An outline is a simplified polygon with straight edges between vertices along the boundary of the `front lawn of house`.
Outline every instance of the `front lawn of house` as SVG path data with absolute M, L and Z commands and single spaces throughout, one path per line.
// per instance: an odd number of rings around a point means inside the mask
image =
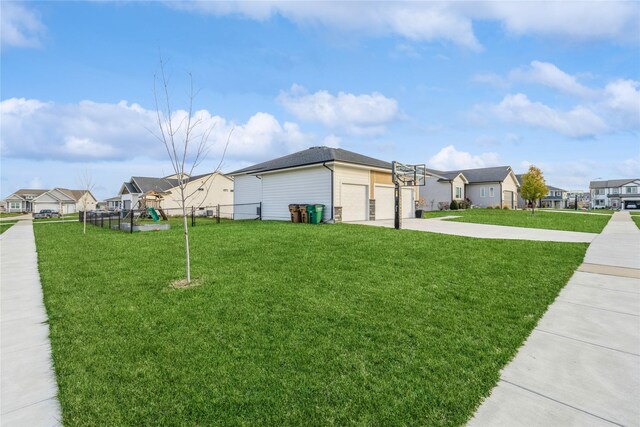
M 84 236 L 79 223 L 63 223 L 34 227 L 45 302 L 48 314 L 54 362 L 65 426 L 103 425 L 463 425 L 498 381 L 500 369 L 510 360 L 584 257 L 587 244 L 486 240 L 391 229 L 346 225 L 314 225 L 253 221 L 237 221 L 191 227 L 193 275 L 201 284 L 189 289 L 173 289 L 169 283 L 184 276 L 180 227 L 161 232 L 130 234 L 89 226 Z
M 0 234 L 4 233 L 7 230 L 17 222 L 18 221 L 13 221 L 15 222 L 1 222 L 0 225 Z
M 479 209 L 435 211 L 423 213 L 423 218 L 430 218 L 448 216 L 461 216 L 450 220 L 451 221 L 466 222 L 521 227 L 571 231 L 600 233 L 612 216 L 544 211 L 537 210 L 533 215 L 530 211 L 519 210 L 489 209 L 478 208 Z
M 632 213 L 631 218 L 635 223 L 638 227 L 639 229 L 640 227 L 640 214 L 633 214 Z

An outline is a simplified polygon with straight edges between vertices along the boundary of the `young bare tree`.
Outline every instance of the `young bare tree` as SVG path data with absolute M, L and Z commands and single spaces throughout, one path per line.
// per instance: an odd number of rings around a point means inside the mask
M 83 234 L 86 234 L 87 216 L 88 194 L 92 191 L 95 186 L 95 183 L 91 174 L 89 170 L 85 169 L 80 175 L 79 180 L 81 187 L 84 192 L 81 198 L 81 203 L 83 211 Z
M 198 189 L 189 192 L 188 185 L 193 172 L 206 158 L 210 150 L 209 139 L 215 125 L 210 123 L 201 116 L 194 116 L 193 104 L 196 94 L 193 87 L 193 78 L 189 73 L 189 90 L 187 98 L 187 106 L 183 114 L 179 114 L 179 110 L 174 110 L 172 105 L 168 79 L 165 69 L 166 62 L 161 59 L 159 66 L 159 73 L 154 75 L 154 95 L 157 123 L 159 132 L 151 132 L 164 146 L 178 184 L 178 202 L 181 209 L 183 226 L 186 275 L 186 285 L 191 284 L 191 271 L 188 220 L 190 202 L 197 193 Z M 230 140 L 230 133 L 217 168 L 208 176 L 203 184 L 208 192 L 211 185 L 206 183 L 219 171 Z

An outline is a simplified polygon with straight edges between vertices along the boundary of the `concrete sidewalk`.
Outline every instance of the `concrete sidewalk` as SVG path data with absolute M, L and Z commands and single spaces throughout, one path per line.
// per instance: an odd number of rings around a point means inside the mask
M 599 235 L 594 233 L 577 232 L 494 225 L 448 221 L 442 221 L 447 218 L 457 218 L 457 215 L 437 218 L 425 219 L 408 218 L 402 220 L 402 229 L 421 231 L 469 237 L 496 239 L 545 241 L 558 242 L 590 243 Z M 359 221 L 351 223 L 393 228 L 394 220 L 380 220 L 378 221 Z
M 502 371 L 500 381 L 469 423 L 470 426 L 639 426 L 640 421 L 640 275 L 640 232 L 627 212 L 616 213 L 600 235 L 591 244 L 585 257 L 585 262 L 573 276 L 538 324 L 512 362 Z
M 21 221 L 0 235 L 0 290 L 2 298 L 0 304 L 0 318 L 1 340 L 0 346 L 1 366 L 0 395 L 0 423 L 3 427 L 16 426 L 52 426 L 61 425 L 61 413 L 57 395 L 57 385 L 52 367 L 48 325 L 37 265 L 35 240 L 31 221 Z

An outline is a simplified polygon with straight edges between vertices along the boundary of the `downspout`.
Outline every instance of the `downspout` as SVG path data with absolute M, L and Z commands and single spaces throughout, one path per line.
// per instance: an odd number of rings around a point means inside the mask
M 332 221 L 333 223 L 334 217 L 334 170 L 325 165 L 328 162 L 324 162 L 322 165 L 331 172 L 331 200 L 330 215 L 331 213 L 330 221 Z

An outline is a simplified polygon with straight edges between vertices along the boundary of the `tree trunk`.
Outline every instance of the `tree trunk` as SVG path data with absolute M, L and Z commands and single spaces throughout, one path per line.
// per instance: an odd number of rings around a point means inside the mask
M 185 247 L 186 269 L 186 276 L 187 284 L 191 284 L 190 265 L 189 239 L 188 232 L 187 212 L 183 201 L 182 205 L 183 215 L 183 225 L 184 231 Z

